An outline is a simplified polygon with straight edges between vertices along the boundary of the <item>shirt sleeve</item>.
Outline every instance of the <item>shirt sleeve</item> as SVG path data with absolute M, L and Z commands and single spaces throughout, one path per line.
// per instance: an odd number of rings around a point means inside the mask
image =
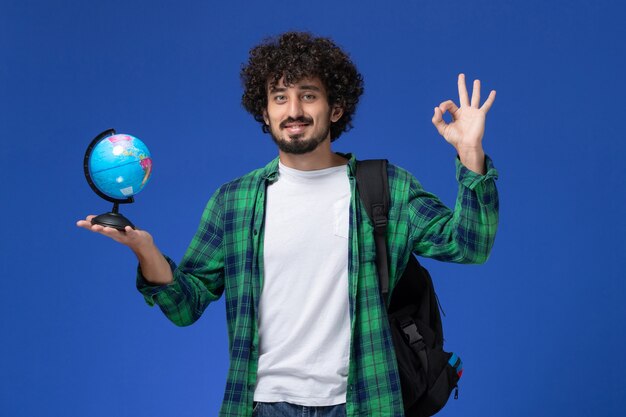
M 199 227 L 181 262 L 178 266 L 168 257 L 164 255 L 173 272 L 173 282 L 166 285 L 152 285 L 146 281 L 139 266 L 137 273 L 137 287 L 149 305 L 157 304 L 166 316 L 176 325 L 185 326 L 193 323 L 198 319 L 210 303 L 219 299 L 224 290 L 223 220 L 221 198 L 218 190 L 209 201 L 204 210 Z
M 495 181 L 498 175 L 491 159 L 486 155 L 485 160 L 486 173 L 482 175 L 474 172 L 465 167 L 457 157 L 456 162 L 456 174 L 459 185 L 454 211 L 445 206 L 437 197 L 423 190 L 420 184 L 413 177 L 409 191 L 409 210 L 411 228 L 410 237 L 415 254 L 448 262 L 467 263 L 484 263 L 488 258 L 495 239 L 498 222 L 499 201 Z

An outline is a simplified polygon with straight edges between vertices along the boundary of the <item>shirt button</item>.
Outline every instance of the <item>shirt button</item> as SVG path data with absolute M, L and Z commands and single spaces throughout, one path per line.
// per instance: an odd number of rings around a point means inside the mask
M 258 230 L 256 229 L 255 230 L 254 228 L 253 233 L 255 236 L 258 234 Z

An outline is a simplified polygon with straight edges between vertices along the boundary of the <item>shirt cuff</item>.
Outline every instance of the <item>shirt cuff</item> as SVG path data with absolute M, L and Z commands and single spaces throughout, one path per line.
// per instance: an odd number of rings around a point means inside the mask
M 485 166 L 486 174 L 479 174 L 469 169 L 462 164 L 458 156 L 455 161 L 456 163 L 456 176 L 459 183 L 472 190 L 473 190 L 480 184 L 490 180 L 494 180 L 498 178 L 498 172 L 494 166 L 493 162 L 489 156 L 485 155 Z
M 140 265 L 138 265 L 137 270 L 136 285 L 138 290 L 144 297 L 148 305 L 152 306 L 156 303 L 158 303 L 158 299 L 160 294 L 173 292 L 178 293 L 179 284 L 177 282 L 175 274 L 173 273 L 173 280 L 171 283 L 163 285 L 155 285 L 147 281 L 143 275 Z M 172 272 L 176 269 L 176 265 L 170 258 L 165 255 L 163 255 L 166 260 L 169 264 Z

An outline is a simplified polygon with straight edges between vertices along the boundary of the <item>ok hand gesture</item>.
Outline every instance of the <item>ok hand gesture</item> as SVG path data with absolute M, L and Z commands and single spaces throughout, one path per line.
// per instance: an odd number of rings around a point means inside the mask
M 486 115 L 495 100 L 496 92 L 492 90 L 483 105 L 479 107 L 480 103 L 480 80 L 474 80 L 471 102 L 468 96 L 464 74 L 458 74 L 458 85 L 460 108 L 451 100 L 442 102 L 439 106 L 434 108 L 434 114 L 432 118 L 432 122 L 439 132 L 456 150 L 462 162 L 471 170 L 482 173 L 484 169 L 484 152 L 482 146 L 482 140 L 484 133 Z M 443 115 L 447 111 L 452 115 L 452 122 L 446 123 L 443 119 Z

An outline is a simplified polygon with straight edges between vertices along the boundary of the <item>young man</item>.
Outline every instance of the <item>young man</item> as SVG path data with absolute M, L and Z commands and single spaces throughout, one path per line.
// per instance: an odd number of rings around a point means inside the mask
M 199 227 L 179 267 L 159 252 L 148 232 L 127 228 L 126 233 L 91 224 L 91 215 L 77 225 L 112 238 L 130 247 L 139 259 L 138 287 L 150 305 L 157 304 L 176 325 L 189 325 L 199 318 L 209 303 L 225 294 L 229 336 L 230 368 L 220 416 L 293 416 L 315 411 L 317 416 L 403 416 L 403 408 L 397 367 L 384 304 L 379 292 L 372 225 L 355 189 L 355 156 L 332 153 L 331 142 L 348 130 L 363 88 L 362 78 L 346 54 L 329 40 L 302 33 L 287 33 L 253 48 L 241 75 L 245 91 L 241 102 L 278 145 L 278 157 L 266 166 L 220 187 L 208 202 Z M 495 183 L 496 171 L 482 149 L 485 117 L 496 96 L 493 90 L 481 108 L 479 80 L 475 81 L 470 102 L 463 75 L 458 76 L 460 107 L 447 100 L 434 109 L 433 122 L 440 134 L 456 149 L 459 192 L 454 212 L 448 209 L 433 195 L 426 192 L 408 172 L 389 164 L 390 207 L 388 233 L 390 294 L 412 253 L 451 262 L 480 263 L 486 260 L 493 244 L 498 220 L 498 201 Z M 454 120 L 448 124 L 441 118 L 447 110 Z

